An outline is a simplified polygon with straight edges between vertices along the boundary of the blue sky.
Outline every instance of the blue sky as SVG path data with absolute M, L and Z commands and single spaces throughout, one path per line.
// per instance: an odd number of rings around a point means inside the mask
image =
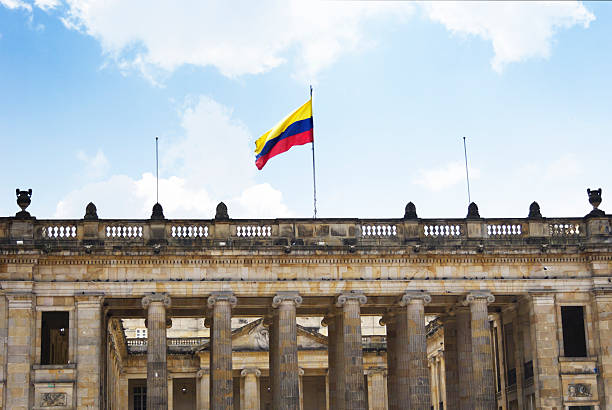
M 167 218 L 211 218 L 217 201 L 225 200 L 233 217 L 312 217 L 311 146 L 297 147 L 271 160 L 261 172 L 254 166 L 253 141 L 308 98 L 308 85 L 313 83 L 319 217 L 402 217 L 405 203 L 413 201 L 421 218 L 465 217 L 467 207 L 462 138 L 468 137 L 472 195 L 483 217 L 525 217 L 530 203 L 537 199 L 545 216 L 581 216 L 590 211 L 585 189 L 603 187 L 602 209 L 611 212 L 612 92 L 612 3 L 518 3 L 288 2 L 284 1 L 240 2 L 174 2 L 152 1 L 0 0 L 0 175 L 0 216 L 16 213 L 15 188 L 34 189 L 30 212 L 39 218 L 81 218 L 88 201 L 96 203 L 100 217 L 147 218 L 155 199 L 154 136 L 160 137 L 160 199 Z

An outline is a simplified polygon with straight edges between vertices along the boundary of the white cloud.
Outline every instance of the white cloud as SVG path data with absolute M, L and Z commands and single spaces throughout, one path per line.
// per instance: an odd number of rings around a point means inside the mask
M 60 4 L 60 0 L 35 0 L 34 2 L 35 6 L 36 6 L 46 11 L 51 10 L 59 6 Z
M 30 4 L 27 3 L 21 0 L 0 0 L 0 5 L 12 10 L 19 9 L 24 9 L 31 12 L 32 9 Z
M 131 67 L 149 75 L 157 69 L 169 72 L 183 65 L 212 66 L 228 77 L 265 72 L 286 62 L 295 53 L 295 65 L 300 76 L 311 77 L 337 60 L 342 54 L 360 49 L 368 44 L 362 26 L 366 20 L 383 17 L 399 19 L 411 14 L 414 7 L 409 4 L 362 2 L 286 1 L 282 0 L 242 1 L 207 1 L 193 0 L 183 1 L 178 8 L 174 2 L 155 0 L 67 0 L 68 8 L 63 20 L 67 27 L 79 30 L 99 40 L 105 53 L 124 68 Z
M 252 138 L 246 127 L 232 116 L 231 110 L 207 97 L 201 97 L 186 106 L 181 115 L 185 136 L 173 141 L 160 140 L 165 152 L 161 177 L 159 182 L 160 200 L 167 218 L 212 218 L 217 203 L 223 201 L 228 205 L 230 216 L 235 218 L 264 217 L 287 217 L 293 215 L 283 202 L 282 193 L 268 184 L 254 184 L 254 158 L 251 149 Z M 153 173 L 145 173 L 139 178 L 135 179 L 125 175 L 114 175 L 102 181 L 91 182 L 65 195 L 56 207 L 55 218 L 82 218 L 87 203 L 94 202 L 101 218 L 150 218 L 152 206 L 156 201 L 156 181 Z M 109 169 L 109 163 L 102 152 L 98 151 L 94 157 L 81 152 L 77 155 L 84 163 L 85 171 L 96 170 L 98 177 Z
M 87 155 L 85 152 L 81 151 L 77 152 L 77 159 L 82 162 L 85 167 L 85 173 L 88 177 L 93 178 L 98 178 L 103 177 L 107 173 L 110 168 L 110 165 L 107 158 L 101 150 L 98 150 L 96 154 L 92 156 Z
M 464 182 L 466 177 L 465 172 L 465 165 L 459 161 L 455 161 L 447 164 L 442 167 L 431 169 L 422 169 L 418 170 L 417 175 L 413 180 L 414 184 L 420 185 L 432 191 L 437 192 L 461 182 Z M 480 173 L 479 169 L 475 169 L 470 166 L 469 169 L 470 179 L 477 179 L 480 177 Z
M 596 18 L 582 3 L 576 2 L 432 2 L 422 5 L 429 18 L 442 24 L 452 33 L 478 36 L 492 43 L 495 55 L 491 62 L 494 70 L 501 72 L 506 64 L 536 57 L 545 58 L 550 56 L 553 37 L 557 31 L 579 25 L 586 27 Z

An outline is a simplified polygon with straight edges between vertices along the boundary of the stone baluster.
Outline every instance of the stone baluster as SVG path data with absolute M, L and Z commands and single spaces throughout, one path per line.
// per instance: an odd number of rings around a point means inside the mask
M 208 309 L 212 312 L 211 316 L 210 369 L 211 376 L 210 385 L 210 406 L 211 410 L 229 410 L 233 409 L 233 392 L 232 359 L 231 320 L 231 309 L 237 304 L 237 299 L 231 292 L 219 292 L 211 295 L 207 300 Z
M 337 378 L 337 392 L 344 397 L 344 406 L 339 409 L 362 410 L 366 409 L 366 399 L 365 384 L 363 366 L 363 356 L 361 326 L 360 305 L 364 304 L 368 301 L 366 297 L 362 292 L 352 291 L 354 292 L 342 294 L 337 298 L 336 305 L 338 309 L 337 317 L 340 317 L 341 326 L 336 322 L 340 349 L 336 352 L 342 362 L 341 376 Z
M 270 367 L 274 380 L 273 387 L 279 391 L 273 391 L 273 408 L 281 410 L 299 408 L 299 377 L 296 316 L 296 308 L 302 303 L 302 298 L 295 292 L 281 292 L 274 296 L 272 306 L 274 308 L 270 342 L 271 348 Z
M 197 373 L 197 378 L 199 381 L 196 391 L 196 406 L 197 410 L 208 410 L 210 406 L 210 374 L 209 369 L 205 369 L 201 368 Z
M 381 367 L 367 369 L 368 391 L 368 410 L 386 410 L 387 406 L 385 394 L 386 389 L 385 376 L 386 369 Z
M 497 406 L 495 392 L 495 376 L 493 366 L 493 360 L 490 327 L 488 316 L 488 304 L 494 302 L 495 298 L 490 292 L 473 292 L 467 295 L 464 303 L 470 307 L 471 323 L 472 354 L 474 403 L 474 409 L 479 410 L 496 410 Z
M 422 292 L 406 292 L 399 301 L 400 308 L 397 312 L 395 323 L 396 328 L 395 361 L 392 365 L 396 366 L 395 371 L 398 398 L 395 402 L 402 403 L 402 406 L 414 409 L 430 410 L 431 406 L 430 383 L 427 356 L 424 305 L 431 301 L 431 296 Z
M 446 408 L 453 409 L 459 409 L 459 377 L 457 356 L 458 352 L 457 337 L 457 320 L 455 314 L 451 313 L 443 318 L 444 338 L 444 350 L 446 401 Z
M 156 410 L 164 410 L 168 409 L 168 383 L 167 360 L 167 328 L 168 322 L 165 310 L 171 306 L 171 298 L 166 294 L 161 294 L 153 294 L 143 297 L 142 302 L 143 308 L 147 310 L 147 318 L 146 323 L 147 329 L 147 409 Z
M 473 393 L 473 379 L 472 348 L 471 319 L 469 307 L 461 306 L 457 306 L 455 310 L 457 325 L 457 361 L 461 368 L 461 375 L 458 382 L 459 410 L 474 410 L 473 402 L 474 398 Z
M 256 368 L 246 368 L 241 371 L 240 394 L 240 410 L 260 410 L 260 392 L 259 379 L 261 375 L 261 371 Z

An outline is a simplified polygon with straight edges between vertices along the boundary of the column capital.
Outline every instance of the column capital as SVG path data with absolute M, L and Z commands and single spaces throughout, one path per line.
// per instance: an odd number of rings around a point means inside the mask
M 471 304 L 477 300 L 481 300 L 483 299 L 485 300 L 487 304 L 493 303 L 495 301 L 495 297 L 494 296 L 491 292 L 487 291 L 475 291 L 467 294 L 464 301 L 462 302 L 464 306 L 467 306 Z
M 283 303 L 287 302 L 291 303 L 291 302 L 295 304 L 295 308 L 301 305 L 303 299 L 298 292 L 293 292 L 289 291 L 287 292 L 279 292 L 273 297 L 272 306 L 273 308 L 277 308 L 279 306 Z
M 428 293 L 419 291 L 406 291 L 402 296 L 398 302 L 401 307 L 404 307 L 411 303 L 414 300 L 422 300 L 424 304 L 430 303 L 432 299 Z
M 254 374 L 256 377 L 260 377 L 261 376 L 261 372 L 258 368 L 251 367 L 242 369 L 240 374 L 242 378 L 250 374 Z
M 237 303 L 237 299 L 232 292 L 215 292 L 210 295 L 207 300 L 207 304 L 208 308 L 213 308 L 217 302 L 228 302 L 233 308 Z
M 298 374 L 300 377 L 304 375 L 304 369 L 300 367 L 299 369 L 298 367 Z
M 328 312 L 323 318 L 321 321 L 321 325 L 324 327 L 327 327 L 332 321 L 335 316 L 335 314 L 330 312 Z
M 207 369 L 201 369 L 197 371 L 196 376 L 198 378 L 203 378 L 201 377 L 210 375 L 210 369 L 206 368 Z
M 340 308 L 344 306 L 347 302 L 351 301 L 355 301 L 361 305 L 367 303 L 367 297 L 360 291 L 353 290 L 349 293 L 344 293 L 338 296 L 336 302 L 336 307 Z
M 365 370 L 366 375 L 372 375 L 382 373 L 384 377 L 385 375 L 386 377 L 387 369 L 388 368 L 382 367 L 371 367 Z
M 151 303 L 158 302 L 159 302 L 163 303 L 166 308 L 170 307 L 171 305 L 171 298 L 165 293 L 155 293 L 144 296 L 142 299 L 142 304 L 143 308 L 148 309 Z
M 394 321 L 396 316 L 396 312 L 390 310 L 383 314 L 383 315 L 379 321 L 379 323 L 381 326 L 385 326 L 390 323 Z

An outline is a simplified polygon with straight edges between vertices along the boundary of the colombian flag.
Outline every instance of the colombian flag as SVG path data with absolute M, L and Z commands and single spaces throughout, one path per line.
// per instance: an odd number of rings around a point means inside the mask
M 312 98 L 310 100 L 288 116 L 255 141 L 256 147 L 255 151 L 256 157 L 256 167 L 261 170 L 269 159 L 277 155 L 287 151 L 293 146 L 302 145 L 313 142 Z

